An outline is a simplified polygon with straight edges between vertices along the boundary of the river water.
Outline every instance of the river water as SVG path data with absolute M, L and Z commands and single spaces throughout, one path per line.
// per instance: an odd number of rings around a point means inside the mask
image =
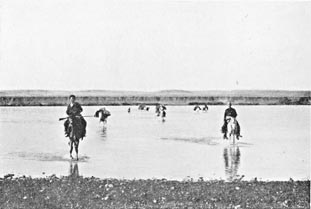
M 107 106 L 111 113 L 107 125 L 100 124 L 97 118 L 91 117 L 87 118 L 87 137 L 80 143 L 79 152 L 80 158 L 78 162 L 71 160 L 69 156 L 68 138 L 64 138 L 63 123 L 57 119 L 65 116 L 65 107 L 0 107 L 0 176 L 10 173 L 40 177 L 55 174 L 59 176 L 65 176 L 77 172 L 83 176 L 93 176 L 103 178 L 119 178 L 134 179 L 161 178 L 182 180 L 189 178 L 219 179 L 230 180 L 242 178 L 247 181 L 256 177 L 260 180 L 303 180 L 310 179 L 310 106 L 235 106 L 238 113 L 238 119 L 242 129 L 241 133 L 243 136 L 234 146 L 223 140 L 220 131 L 226 106 L 210 106 L 208 112 L 194 112 L 192 106 L 168 106 L 167 116 L 165 121 L 155 115 L 153 106 L 149 112 L 140 110 L 136 107 L 131 107 L 131 113 L 127 112 L 128 106 Z M 92 115 L 101 107 L 85 106 L 82 115 Z

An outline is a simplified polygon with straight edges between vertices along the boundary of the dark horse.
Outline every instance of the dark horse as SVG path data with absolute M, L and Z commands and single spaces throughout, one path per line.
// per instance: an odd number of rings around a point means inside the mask
M 70 156 L 73 160 L 72 152 L 73 150 L 73 146 L 74 144 L 76 155 L 76 160 L 78 160 L 78 150 L 80 139 L 83 140 L 83 130 L 84 128 L 82 122 L 82 116 L 78 116 L 74 117 L 69 117 L 69 135 L 70 143 L 69 141 L 70 149 Z

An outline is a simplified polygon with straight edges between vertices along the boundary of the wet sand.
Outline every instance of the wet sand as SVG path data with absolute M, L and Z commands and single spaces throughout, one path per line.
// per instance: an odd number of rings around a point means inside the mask
M 58 178 L 55 175 L 43 178 L 36 178 L 26 177 L 12 178 L 10 175 L 0 179 L 0 186 L 2 194 L 0 197 L 0 208 L 310 208 L 310 181 L 282 181 L 260 182 L 255 179 L 252 181 L 241 181 L 237 180 L 232 182 L 218 181 L 205 181 L 201 179 L 194 181 L 191 179 L 184 181 L 168 181 L 164 179 L 140 180 L 125 180 L 111 179 L 85 178 L 78 175 L 73 168 L 72 175 Z

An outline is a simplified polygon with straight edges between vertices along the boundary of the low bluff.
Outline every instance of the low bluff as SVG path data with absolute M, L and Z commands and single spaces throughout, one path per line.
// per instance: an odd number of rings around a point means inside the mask
M 82 105 L 96 106 L 105 105 L 136 105 L 141 104 L 154 105 L 159 103 L 169 105 L 193 105 L 197 104 L 218 105 L 225 105 L 230 100 L 235 105 L 311 105 L 311 97 L 308 96 L 304 97 L 253 97 L 235 96 L 231 97 L 225 96 L 156 96 L 78 96 L 77 101 Z M 63 106 L 68 104 L 68 97 L 62 96 L 29 96 L 0 96 L 0 106 Z

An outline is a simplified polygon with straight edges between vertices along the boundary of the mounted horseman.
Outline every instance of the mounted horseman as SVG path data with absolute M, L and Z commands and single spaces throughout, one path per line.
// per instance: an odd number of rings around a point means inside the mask
M 232 103 L 230 102 L 228 103 L 228 107 L 225 111 L 224 116 L 224 125 L 222 127 L 222 133 L 224 134 L 223 138 L 226 139 L 228 139 L 227 133 L 228 129 L 227 131 L 228 119 L 229 121 L 231 117 L 235 119 L 236 120 L 236 125 L 237 125 L 236 130 L 236 136 L 239 141 L 239 137 L 241 137 L 240 132 L 240 126 L 237 120 L 236 119 L 237 115 L 236 109 L 232 108 Z
M 68 137 L 70 136 L 70 131 L 71 131 L 69 127 L 70 123 L 71 120 L 75 120 L 79 130 L 81 130 L 81 136 L 82 138 L 85 137 L 86 131 L 86 127 L 87 123 L 83 117 L 82 117 L 81 113 L 83 110 L 81 106 L 78 102 L 74 101 L 76 100 L 76 96 L 74 95 L 70 95 L 69 97 L 70 103 L 67 107 L 66 113 L 69 117 L 67 119 L 64 123 L 65 131 L 65 136 Z

